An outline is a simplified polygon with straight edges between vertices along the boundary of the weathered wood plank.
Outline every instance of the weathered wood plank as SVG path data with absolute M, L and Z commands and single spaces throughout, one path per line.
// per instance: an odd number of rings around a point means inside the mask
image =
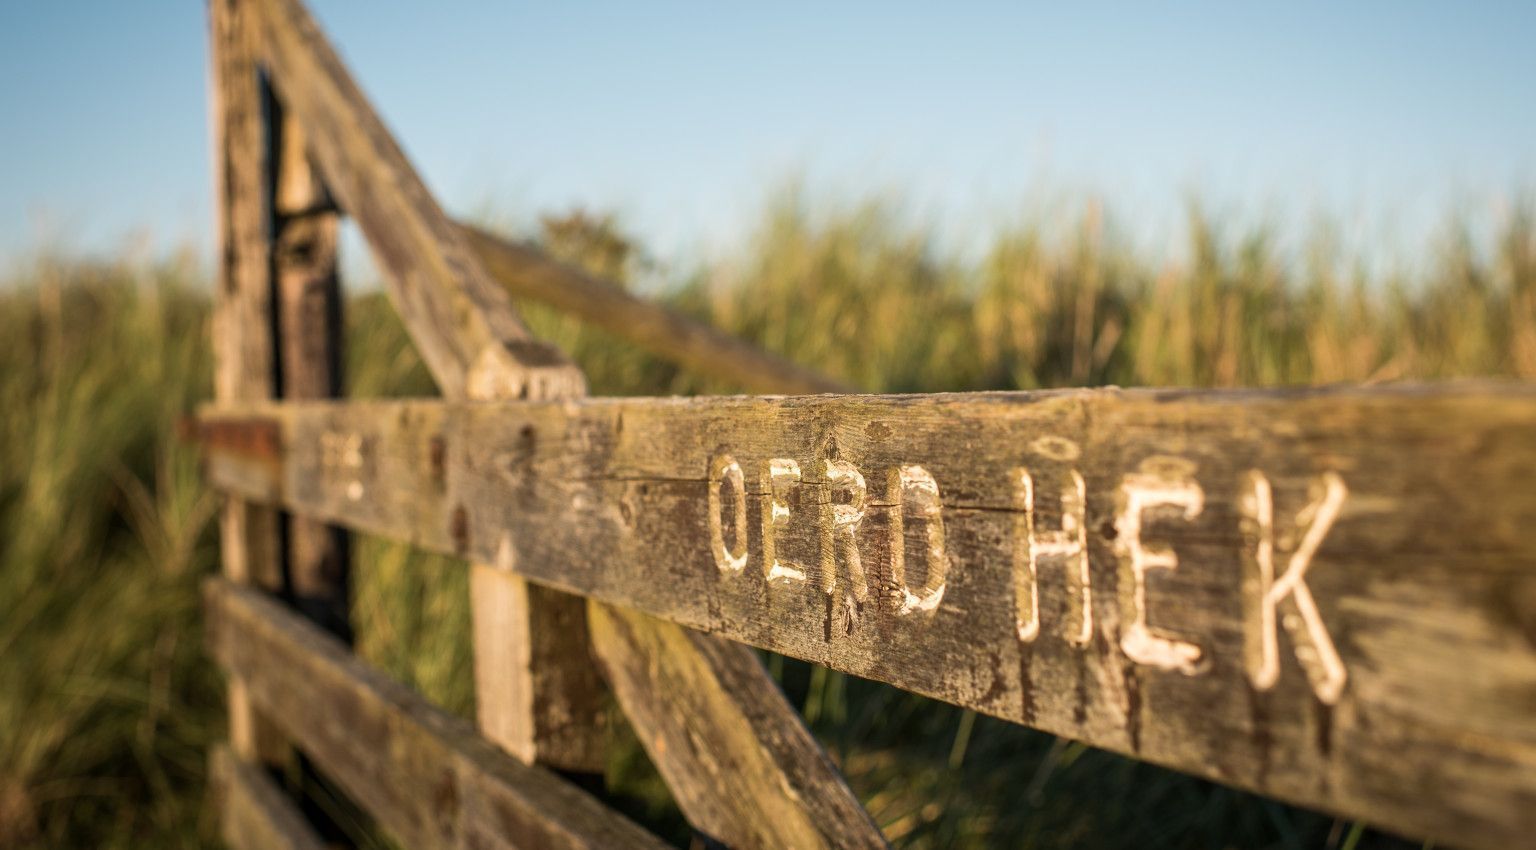
M 339 397 L 342 390 L 342 297 L 338 269 L 339 218 L 321 181 L 309 163 L 301 124 L 276 102 L 270 109 L 274 133 L 273 209 L 279 396 L 295 399 Z M 349 541 L 344 530 L 302 517 L 286 517 L 288 590 L 297 608 L 332 633 L 350 641 Z
M 663 358 L 703 375 L 728 380 L 748 392 L 802 394 L 850 392 L 853 388 L 745 342 L 659 304 L 631 295 L 620 287 L 551 258 L 535 248 L 514 243 L 475 226 L 460 224 L 462 231 L 490 274 L 514 295 L 539 301 L 582 319 Z
M 392 299 L 444 397 L 489 399 L 565 397 L 584 393 L 585 379 L 556 348 L 530 337 L 504 290 L 491 279 L 457 227 L 441 211 L 300 2 L 293 0 L 254 0 L 261 11 L 264 57 L 286 107 L 302 121 L 311 153 L 332 192 L 361 228 L 385 273 Z M 605 730 L 602 725 L 584 725 L 603 715 L 601 682 L 594 669 L 562 671 L 506 668 L 501 662 L 516 661 L 581 664 L 587 656 L 583 602 L 546 589 L 518 587 L 523 579 L 473 566 L 476 639 L 507 645 L 520 641 L 530 644 L 513 653 L 477 653 L 477 704 L 487 734 L 518 756 L 571 770 L 602 770 Z M 527 604 L 515 610 L 504 606 L 515 599 Z M 552 631 L 546 627 L 562 624 L 573 629 Z
M 221 837 L 232 850 L 324 850 L 325 844 L 295 805 L 263 770 L 239 758 L 221 746 L 213 751 L 210 763 L 210 779 L 219 800 Z
M 267 194 L 268 156 L 266 129 L 263 117 L 263 92 L 254 61 L 253 36 L 248 4 L 234 0 L 210 0 L 209 13 L 212 71 L 210 119 L 213 123 L 219 298 L 214 318 L 215 396 L 221 400 L 245 400 L 273 397 L 276 388 L 275 343 L 271 332 L 270 213 Z
M 751 848 L 886 847 L 885 841 L 836 768 L 784 698 L 754 652 L 743 645 L 670 624 L 633 611 L 593 602 L 588 609 L 595 649 L 619 701 L 689 821 L 700 831 L 729 847 Z
M 332 636 L 260 594 L 214 578 L 205 587 L 210 646 L 221 665 L 247 682 L 252 699 L 283 724 L 283 731 L 379 823 L 407 846 L 459 848 L 539 847 L 562 848 L 662 847 L 652 836 L 549 771 L 517 762 L 480 737 L 471 725 L 434 708 L 419 695 L 363 664 Z
M 512 363 L 505 356 L 514 331 L 524 343 L 527 339 L 503 292 L 487 290 L 488 278 L 453 233 L 442 228 L 446 222 L 298 4 L 276 0 L 266 5 L 268 55 L 280 87 L 311 126 L 315 150 L 331 182 L 377 248 L 392 244 L 403 235 L 388 229 L 417 225 L 431 236 L 410 244 L 410 254 L 395 264 L 396 301 L 446 396 L 482 398 L 550 397 L 580 395 L 583 380 L 529 379 L 520 374 L 530 363 Z M 580 602 L 548 589 L 523 585 L 521 577 L 477 564 L 472 569 L 474 627 L 477 650 L 477 700 L 484 730 L 514 753 L 563 767 L 588 769 L 601 763 L 599 741 L 596 677 L 588 674 L 582 628 L 585 612 Z M 429 261 L 442 257 L 445 273 L 422 286 L 410 282 L 419 253 Z M 350 169 L 366 162 L 393 175 L 382 189 L 357 174 L 358 184 L 349 187 Z M 409 189 L 392 203 L 380 203 L 380 193 L 393 186 Z M 370 227 L 368 216 L 383 217 Z M 307 98 L 316 108 L 304 111 Z M 324 123 L 336 121 L 334 132 Z
M 1536 389 L 1476 384 L 1264 392 L 1092 391 L 899 397 L 623 399 L 531 404 L 394 403 L 268 407 L 206 416 L 213 430 L 255 418 L 276 428 L 280 464 L 263 466 L 233 447 L 209 446 L 208 472 L 216 485 L 431 549 L 475 557 L 541 582 L 1163 764 L 1402 831 L 1477 846 L 1506 846 L 1536 830 Z M 338 464 L 323 447 L 341 438 L 361 447 L 352 464 Z
M 536 746 L 551 764 L 594 736 L 581 734 L 568 743 L 556 729 L 524 728 L 560 720 L 537 708 L 539 694 L 579 692 L 588 673 L 586 641 L 578 645 L 568 636 L 585 634 L 592 617 L 592 648 L 602 656 L 609 684 L 693 826 L 731 847 L 884 847 L 877 828 L 748 648 L 713 636 L 692 632 L 644 615 L 605 607 L 589 608 L 580 599 L 524 580 L 512 571 L 478 563 L 472 567 L 471 586 L 477 682 L 482 730 L 531 761 Z M 537 255 L 470 230 L 478 251 L 495 261 L 503 278 L 579 308 L 578 312 L 686 359 L 717 360 L 717 371 L 748 375 L 761 366 L 761 376 L 748 384 L 825 390 L 834 384 Z M 573 725 L 579 730 L 601 722 L 601 715 Z
M 264 93 L 254 60 L 253 27 L 247 4 L 236 0 L 209 0 L 211 72 L 210 118 L 213 125 L 218 257 L 218 282 L 212 327 L 216 398 L 227 403 L 269 398 L 275 394 L 277 371 L 272 309 L 268 139 L 263 114 Z M 279 591 L 283 586 L 280 520 L 276 510 L 230 498 L 220 512 L 221 569 L 233 580 Z M 281 759 L 284 749 L 268 725 L 252 711 L 239 679 L 231 681 L 228 696 L 231 741 L 237 752 L 249 758 Z
M 263 58 L 283 103 L 304 126 L 311 155 L 337 202 L 360 226 L 387 280 L 391 298 L 444 396 L 452 398 L 562 397 L 584 387 L 584 378 L 556 348 L 529 337 L 505 291 L 490 278 L 458 228 L 444 215 L 309 15 L 298 0 L 250 0 L 261 23 Z
M 879 831 L 752 652 L 739 644 L 679 627 L 636 612 L 582 603 L 582 611 L 592 622 L 592 642 L 620 704 L 692 825 L 706 835 L 731 847 L 885 847 Z M 482 258 L 514 291 L 539 297 L 687 363 L 708 364 L 710 372 L 737 377 L 746 385 L 780 390 L 827 391 L 838 385 L 543 257 L 480 232 L 465 229 Z M 529 697 L 538 689 L 518 685 L 522 677 L 578 675 L 587 668 L 570 663 L 575 650 L 523 635 L 568 634 L 564 601 L 577 599 L 523 580 L 512 571 L 476 564 L 471 575 L 478 685 Z M 523 730 L 491 728 L 493 739 L 531 740 Z M 515 724 L 537 714 L 504 710 L 497 713 Z M 541 605 L 531 605 L 540 594 L 553 597 Z M 541 626 L 539 620 L 555 620 L 552 627 Z
M 588 635 L 585 602 L 579 597 L 528 582 L 523 577 L 476 562 L 470 566 L 470 594 L 478 724 L 485 736 L 522 760 L 565 771 L 601 775 L 607 766 L 607 748 L 610 738 L 608 690 L 592 658 Z

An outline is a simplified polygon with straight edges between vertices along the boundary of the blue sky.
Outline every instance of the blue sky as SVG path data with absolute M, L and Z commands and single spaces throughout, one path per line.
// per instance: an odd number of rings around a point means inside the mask
M 366 3 L 359 0 L 313 0 L 317 15 L 444 205 L 459 213 L 497 212 L 521 219 L 578 205 L 614 211 L 664 259 L 722 251 L 746 236 L 772 191 L 797 178 L 816 201 L 881 193 L 902 198 L 915 216 L 961 247 L 997 225 L 1097 197 L 1123 228 L 1153 245 L 1178 231 L 1184 203 L 1195 194 L 1224 217 L 1294 223 L 1323 213 L 1367 244 L 1415 247 L 1451 213 L 1493 218 L 1536 183 L 1536 4 L 1299 3 L 1271 4 L 772 3 Z M 41 242 L 84 250 L 209 244 L 205 18 L 201 2 L 9 2 L 0 5 L 0 263 L 23 256 Z

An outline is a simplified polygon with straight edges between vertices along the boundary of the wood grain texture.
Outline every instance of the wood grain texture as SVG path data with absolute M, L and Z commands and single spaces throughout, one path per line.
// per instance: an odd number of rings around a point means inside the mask
M 600 606 L 584 609 L 592 625 L 592 644 L 615 695 L 692 826 L 730 847 L 885 847 L 879 831 L 750 649 L 714 636 L 690 631 L 636 612 Z M 764 391 L 827 392 L 845 387 L 554 261 L 534 251 L 467 227 L 466 233 L 488 267 L 513 293 L 543 300 L 683 364 Z M 555 655 L 547 642 L 515 640 L 504 622 L 523 623 L 536 635 L 539 621 L 565 606 L 528 604 L 540 594 L 574 599 L 488 565 L 476 565 L 472 574 L 477 659 L 492 659 L 499 670 L 528 670 L 530 675 L 571 675 L 570 647 Z M 503 689 L 517 679 L 490 671 L 476 680 Z M 503 663 L 499 656 L 531 649 L 546 655 Z M 513 721 L 538 713 L 502 712 Z
M 360 662 L 339 641 L 271 599 L 222 580 L 212 579 L 204 586 L 210 644 L 218 663 L 247 682 L 252 699 L 280 719 L 294 743 L 326 768 L 327 774 L 399 841 L 410 847 L 477 848 L 545 847 L 564 848 L 662 847 L 655 838 L 548 770 L 522 764 L 480 737 L 471 725 L 431 706 L 425 699 Z
M 444 396 L 451 398 L 549 398 L 578 393 L 585 380 L 557 348 L 530 338 L 504 290 L 491 279 L 457 227 L 445 216 L 302 5 L 296 0 L 250 0 L 261 23 L 263 59 L 285 107 L 303 123 L 311 156 L 336 200 L 361 228 L 387 281 L 391 298 Z
M 650 301 L 631 295 L 619 286 L 549 257 L 534 247 L 518 244 L 472 225 L 458 225 L 490 274 L 513 295 L 540 301 L 579 318 L 696 373 L 726 380 L 749 392 L 799 394 L 850 392 L 853 388 L 724 333 L 704 323 Z
M 886 847 L 885 841 L 836 768 L 779 691 L 754 652 L 743 645 L 687 629 L 633 611 L 592 602 L 589 611 L 595 649 L 619 701 L 688 820 L 702 832 L 729 847 L 752 848 Z
M 513 700 L 528 700 L 543 692 L 568 693 L 583 682 L 540 683 L 539 677 L 580 677 L 588 668 L 571 660 L 587 657 L 585 647 L 563 646 L 545 636 L 569 635 L 572 600 L 592 623 L 592 642 L 619 702 L 693 827 L 731 847 L 879 847 L 885 841 L 837 770 L 784 699 L 751 649 L 718 637 L 685 630 L 643 614 L 606 607 L 589 608 L 577 598 L 524 580 L 512 571 L 477 563 L 470 574 L 482 728 L 495 740 L 541 749 L 562 756 L 591 736 L 564 743 L 557 730 L 519 729 L 529 722 L 555 723 L 550 711 L 504 709 Z M 480 232 L 465 229 L 490 270 L 516 293 L 543 299 L 682 362 L 766 390 L 826 392 L 839 385 L 543 257 Z
M 1204 776 L 1413 834 L 1475 846 L 1507 846 L 1536 830 L 1536 461 L 1536 390 L 1526 385 L 1477 384 L 1263 392 L 1093 391 L 893 397 L 625 399 L 533 404 L 394 403 L 268 407 L 208 415 L 207 423 L 267 421 L 280 432 L 281 475 L 265 481 L 238 452 L 209 445 L 207 472 L 216 485 L 421 546 L 479 559 L 543 583 Z M 339 434 L 365 447 L 355 468 L 337 468 L 318 448 Z M 746 472 L 738 485 L 725 456 Z
M 606 767 L 610 738 L 608 690 L 591 656 L 584 599 L 527 581 L 522 577 L 478 562 L 471 565 L 470 591 L 478 724 L 488 738 L 526 762 L 577 773 L 601 775 Z
M 219 303 L 214 317 L 215 395 L 219 400 L 246 400 L 273 397 L 276 391 L 276 352 L 272 329 L 270 211 L 268 192 L 269 154 L 263 110 L 264 94 L 256 66 L 249 4 L 238 0 L 210 0 L 209 12 L 212 73 L 210 119 L 213 123 Z
M 254 35 L 248 4 L 234 0 L 209 0 L 211 87 L 210 119 L 213 124 L 218 281 L 212 327 L 216 399 L 229 403 L 271 398 L 277 390 L 277 353 L 273 330 L 269 191 L 270 158 L 263 109 L 265 95 L 254 59 Z M 273 509 L 232 498 L 220 510 L 221 569 L 233 580 L 277 591 L 283 587 L 280 517 Z M 238 678 L 230 683 L 229 714 L 231 742 L 241 756 L 278 760 L 285 750 L 268 724 L 253 712 Z
M 210 783 L 219 802 L 221 839 L 233 850 L 324 850 L 325 844 L 293 802 L 289 799 L 264 770 L 235 756 L 222 746 L 213 750 L 210 765 Z
M 264 58 L 286 106 L 302 122 L 310 152 L 331 192 L 361 228 L 386 276 L 392 300 L 444 397 L 491 399 L 567 397 L 584 393 L 585 379 L 558 349 L 529 336 L 505 291 L 491 279 L 461 233 L 437 205 L 301 3 L 291 0 L 254 0 L 261 12 Z M 474 598 L 476 641 L 534 643 L 516 656 L 482 654 L 477 661 L 477 702 L 487 734 L 519 756 L 571 770 L 602 770 L 605 728 L 581 725 L 603 715 L 603 688 L 594 668 L 562 672 L 507 669 L 498 662 L 514 659 L 581 665 L 587 657 L 583 602 L 545 589 L 519 588 L 520 578 L 473 568 L 481 594 Z M 490 615 L 485 606 L 520 598 L 528 609 L 551 607 L 531 620 L 505 609 Z M 571 623 L 570 631 L 539 628 Z
M 342 296 L 338 271 L 339 219 L 325 188 L 309 162 L 301 125 L 281 104 L 273 103 L 270 111 L 273 128 L 274 274 L 276 299 L 279 394 L 286 399 L 336 398 L 342 391 Z M 342 529 L 301 517 L 286 517 L 288 592 L 297 608 L 332 633 L 350 641 L 349 540 Z

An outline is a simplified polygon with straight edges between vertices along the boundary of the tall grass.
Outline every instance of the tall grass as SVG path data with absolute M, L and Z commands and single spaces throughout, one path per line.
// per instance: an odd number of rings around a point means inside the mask
M 1495 235 L 1450 229 L 1401 273 L 1382 273 L 1336 250 L 1326 229 L 1299 254 L 1282 252 L 1272 231 L 1225 232 L 1214 219 L 1192 211 L 1180 261 L 1154 261 L 1131 249 L 1093 205 L 1085 206 L 1065 229 L 1030 222 L 1001 229 L 978 260 L 952 256 L 890 206 L 873 203 L 820 211 L 790 194 L 771 207 L 741 253 L 665 276 L 664 299 L 734 333 L 875 392 L 1034 388 L 1093 384 L 1235 386 L 1476 376 L 1536 378 L 1536 224 L 1526 209 L 1511 214 Z M 215 567 L 210 522 L 216 502 L 198 483 L 194 460 L 174 440 L 174 421 L 208 394 L 207 283 L 189 261 L 104 264 L 44 257 L 0 284 L 0 846 L 209 847 L 216 833 L 202 794 L 206 746 L 222 736 L 222 690 L 200 650 L 196 581 Z M 1170 846 L 1309 847 L 1343 842 L 1351 826 L 785 659 L 768 662 L 882 827 L 901 847 Z M 354 619 L 361 653 L 459 714 L 473 707 L 464 571 L 451 561 L 366 539 L 358 546 Z M 686 374 L 562 316 L 528 304 L 529 323 L 574 353 L 601 395 L 740 391 Z M 373 293 L 349 302 L 347 381 L 356 396 L 431 394 L 430 381 L 383 298 Z M 574 214 L 546 220 L 538 236 L 552 252 L 622 281 L 642 270 L 644 255 L 606 217 Z M 683 838 L 663 787 L 631 738 L 616 750 L 609 776 L 634 813 Z
M 220 728 L 216 678 L 201 657 L 196 584 L 214 556 L 204 531 L 216 503 L 199 485 L 195 465 L 172 444 L 176 419 L 204 394 L 210 378 L 204 333 L 206 299 L 185 274 L 186 265 L 106 266 L 45 260 L 0 293 L 0 575 L 0 845 L 129 847 L 152 835 L 161 846 L 194 845 L 206 745 Z

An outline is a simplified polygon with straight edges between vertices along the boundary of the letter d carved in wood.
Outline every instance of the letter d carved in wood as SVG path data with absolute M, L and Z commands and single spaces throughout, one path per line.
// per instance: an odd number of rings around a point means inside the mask
M 937 609 L 944 596 L 948 569 L 948 557 L 945 540 L 940 491 L 936 479 L 924 468 L 917 465 L 905 465 L 890 469 L 888 484 L 891 502 L 889 576 L 892 585 L 889 589 L 898 613 L 905 614 L 916 612 L 931 613 Z M 924 582 L 916 592 L 910 587 L 906 566 L 906 528 L 909 519 L 924 526 L 922 551 L 926 570 Z

